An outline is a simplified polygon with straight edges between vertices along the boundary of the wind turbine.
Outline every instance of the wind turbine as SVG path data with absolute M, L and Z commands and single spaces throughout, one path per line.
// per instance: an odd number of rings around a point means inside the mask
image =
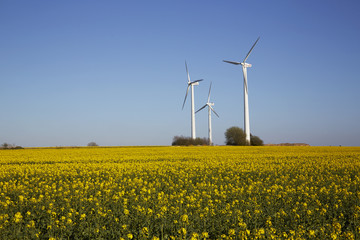
M 210 102 L 210 97 L 211 87 L 212 83 L 210 83 L 210 85 L 209 90 L 207 103 L 205 105 L 195 112 L 196 113 L 200 111 L 206 107 L 207 105 L 208 109 L 208 131 L 209 145 L 212 145 L 212 136 L 211 119 L 211 111 L 213 111 L 216 116 L 219 117 L 219 116 L 215 111 L 213 108 L 214 105 L 215 104 Z
M 244 125 L 246 137 L 246 142 L 247 140 L 248 145 L 250 145 L 250 131 L 249 116 L 248 97 L 247 77 L 247 68 L 252 66 L 251 64 L 247 63 L 246 62 L 247 59 L 260 38 L 259 36 L 256 41 L 253 45 L 243 61 L 244 62 L 238 62 L 223 60 L 225 62 L 237 65 L 242 65 L 243 74 L 244 82 Z
M 185 65 L 187 74 L 188 84 L 186 93 L 182 108 L 183 109 L 185 104 L 189 89 L 191 86 L 191 138 L 194 139 L 196 138 L 195 125 L 195 110 L 194 101 L 194 88 L 192 87 L 199 85 L 199 82 L 204 80 L 202 79 L 191 81 L 190 78 L 189 73 L 186 61 L 185 60 Z

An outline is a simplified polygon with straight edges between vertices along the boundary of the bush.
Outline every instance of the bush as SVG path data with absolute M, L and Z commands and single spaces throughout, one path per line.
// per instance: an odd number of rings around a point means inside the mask
M 89 142 L 87 146 L 90 147 L 95 147 L 99 145 L 95 142 L 90 142 L 90 144 Z
M 263 146 L 264 144 L 262 139 L 261 139 L 257 136 L 250 135 L 250 138 L 251 146 Z
M 233 127 L 228 128 L 225 133 L 225 134 L 226 142 L 225 140 L 226 145 L 244 146 L 247 145 L 245 132 L 241 128 L 233 126 Z
M 226 143 L 225 141 L 226 145 L 244 146 L 248 144 L 246 140 L 246 135 L 243 129 L 234 126 L 227 129 L 225 133 Z M 263 146 L 263 140 L 261 140 L 258 136 L 254 136 L 250 134 L 250 145 L 253 146 Z
M 3 143 L 0 148 L 1 149 L 23 149 L 23 147 L 19 146 L 18 146 L 14 144 Z
M 8 143 L 3 143 L 1 146 L 1 148 L 6 149 L 10 146 L 9 145 Z
M 175 146 L 180 146 L 203 145 L 209 145 L 208 139 L 204 138 L 197 138 L 193 139 L 190 137 L 179 136 L 175 136 L 173 139 L 172 145 Z

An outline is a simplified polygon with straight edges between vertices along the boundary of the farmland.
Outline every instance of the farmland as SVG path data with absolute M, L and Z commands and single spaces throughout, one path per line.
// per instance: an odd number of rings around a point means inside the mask
M 360 239 L 360 147 L 216 147 L 129 147 L 93 148 L 41 148 L 0 151 L 0 239 L 270 239 Z

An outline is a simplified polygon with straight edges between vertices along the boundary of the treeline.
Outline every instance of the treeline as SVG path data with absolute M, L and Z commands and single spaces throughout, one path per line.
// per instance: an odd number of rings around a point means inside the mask
M 209 143 L 208 139 L 204 138 L 197 138 L 193 139 L 190 137 L 178 136 L 173 137 L 172 146 L 192 146 L 205 145 L 209 145 Z
M 309 144 L 303 143 L 285 143 L 273 144 L 269 143 L 271 144 L 266 144 L 266 146 L 310 146 Z
M 246 145 L 255 146 L 262 146 L 264 145 L 263 141 L 260 137 L 250 134 L 250 142 L 249 144 L 246 140 L 246 136 L 245 132 L 240 128 L 235 126 L 227 129 L 225 133 L 225 140 L 226 138 L 225 144 L 227 145 L 240 146 L 248 146 Z M 179 136 L 175 136 L 172 142 L 172 146 L 190 146 L 209 145 L 209 140 L 206 138 L 197 138 L 193 139 L 190 137 Z
M 3 143 L 0 147 L 0 149 L 23 149 L 23 147 L 19 146 L 18 146 L 14 144 Z

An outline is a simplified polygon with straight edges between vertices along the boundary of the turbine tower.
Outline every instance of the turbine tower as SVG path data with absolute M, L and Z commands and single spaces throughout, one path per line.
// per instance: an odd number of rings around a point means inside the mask
M 246 137 L 247 144 L 250 145 L 250 129 L 249 116 L 248 97 L 247 77 L 247 68 L 252 66 L 251 64 L 247 63 L 246 62 L 247 59 L 260 38 L 259 36 L 258 38 L 251 48 L 250 50 L 243 61 L 244 62 L 238 62 L 223 60 L 225 62 L 237 65 L 242 65 L 244 82 L 244 125 Z
M 204 80 L 202 79 L 196 80 L 192 82 L 191 82 L 187 65 L 186 61 L 185 60 L 185 65 L 186 69 L 188 82 L 186 83 L 188 84 L 186 93 L 182 108 L 183 109 L 185 104 L 189 89 L 191 86 L 191 138 L 194 139 L 196 138 L 195 123 L 195 115 L 194 96 L 194 86 L 200 85 L 199 84 L 199 82 Z
M 215 104 L 210 102 L 210 97 L 211 87 L 212 83 L 210 83 L 210 85 L 209 90 L 207 103 L 205 105 L 195 112 L 196 113 L 200 111 L 206 107 L 207 105 L 208 107 L 208 131 L 209 145 L 212 145 L 212 135 L 211 118 L 211 111 L 213 111 L 216 116 L 219 117 L 219 116 L 215 111 L 213 108 L 214 105 Z

